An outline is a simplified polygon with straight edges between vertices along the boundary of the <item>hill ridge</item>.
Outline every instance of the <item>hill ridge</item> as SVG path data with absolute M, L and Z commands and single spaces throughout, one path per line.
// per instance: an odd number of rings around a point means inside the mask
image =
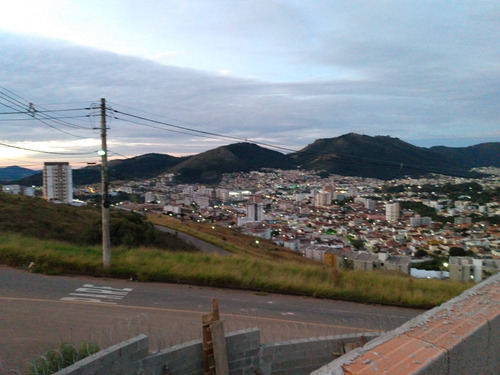
M 348 133 L 338 137 L 318 139 L 300 150 L 289 154 L 285 154 L 248 142 L 242 142 L 222 146 L 194 155 L 183 157 L 175 157 L 167 154 L 153 153 L 141 155 L 131 158 L 111 161 L 109 167 L 109 175 L 112 180 L 128 180 L 152 178 L 164 173 L 174 173 L 178 183 L 198 183 L 215 184 L 219 182 L 223 173 L 238 172 L 246 172 L 263 168 L 291 169 L 300 168 L 325 171 L 332 174 L 387 179 L 401 178 L 405 176 L 417 177 L 432 173 L 469 177 L 478 176 L 467 170 L 476 167 L 500 166 L 500 143 L 491 142 L 465 147 L 434 146 L 430 148 L 420 147 L 390 136 L 371 136 L 354 133 Z M 73 170 L 73 180 L 76 185 L 95 183 L 101 180 L 99 165 Z M 40 185 L 42 173 L 16 181 L 22 185 Z

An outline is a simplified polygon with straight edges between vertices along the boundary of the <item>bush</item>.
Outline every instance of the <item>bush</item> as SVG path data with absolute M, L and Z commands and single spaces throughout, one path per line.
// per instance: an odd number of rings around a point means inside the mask
M 76 347 L 70 343 L 62 343 L 58 349 L 53 349 L 48 351 L 45 356 L 41 356 L 33 361 L 31 363 L 30 374 L 35 375 L 43 374 L 45 375 L 49 375 L 59 371 L 101 350 L 97 344 L 85 341 L 77 347 Z

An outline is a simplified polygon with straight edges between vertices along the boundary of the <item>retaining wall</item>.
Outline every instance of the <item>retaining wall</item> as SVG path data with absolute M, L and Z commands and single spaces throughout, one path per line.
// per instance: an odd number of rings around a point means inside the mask
M 362 375 L 366 374 L 417 375 L 500 375 L 500 273 L 467 290 L 459 296 L 411 320 L 397 329 L 383 335 L 360 348 L 345 355 L 312 373 L 312 375 Z

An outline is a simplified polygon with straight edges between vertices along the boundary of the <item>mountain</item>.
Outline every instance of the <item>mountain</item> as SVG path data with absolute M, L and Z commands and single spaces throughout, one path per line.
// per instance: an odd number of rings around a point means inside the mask
M 429 148 L 417 147 L 399 139 L 387 136 L 370 136 L 351 133 L 335 138 L 319 139 L 297 152 L 286 155 L 251 143 L 238 143 L 219 147 L 202 153 L 187 157 L 174 157 L 169 155 L 152 153 L 121 160 L 114 160 L 109 163 L 109 180 L 127 180 L 151 178 L 163 173 L 176 173 L 176 183 L 197 183 L 214 184 L 219 182 L 223 173 L 238 172 L 246 172 L 263 168 L 274 168 L 287 169 L 300 168 L 323 171 L 334 174 L 390 179 L 408 176 L 416 177 L 432 173 L 469 177 L 478 176 L 468 170 L 475 167 L 500 166 L 500 143 L 486 143 L 468 147 L 458 148 L 440 146 Z M 99 165 L 73 170 L 73 180 L 75 185 L 98 183 L 101 178 Z M 42 184 L 42 174 L 39 173 L 14 182 L 27 186 Z
M 0 181 L 8 182 L 9 181 L 16 180 L 36 174 L 39 171 L 34 171 L 29 169 L 17 166 L 9 166 L 11 167 L 0 168 Z
M 324 170 L 330 173 L 344 175 L 389 179 L 407 176 L 420 176 L 429 173 L 437 173 L 460 176 L 474 176 L 467 169 L 483 166 L 500 166 L 500 159 L 498 155 L 500 144 L 490 144 L 487 148 L 481 145 L 458 149 L 446 147 L 425 148 L 412 145 L 399 139 L 386 136 L 369 136 L 350 133 L 336 138 L 320 139 L 296 153 L 288 155 L 296 164 L 306 169 Z
M 247 172 L 253 170 L 257 170 L 264 167 L 289 169 L 295 166 L 284 154 L 264 148 L 254 144 L 248 143 L 238 143 L 216 148 L 190 157 L 181 163 L 170 169 L 170 171 L 177 174 L 176 181 L 184 183 L 192 182 L 209 183 L 216 183 L 220 181 L 223 173 L 240 172 Z
M 459 148 L 454 148 L 442 146 L 431 147 L 429 151 L 439 154 L 450 163 L 456 164 L 468 169 L 483 166 L 493 166 L 500 167 L 500 143 L 495 143 L 491 142 L 472 146 Z
M 175 157 L 165 154 L 151 153 L 127 159 L 110 161 L 108 164 L 109 176 L 110 180 L 120 180 L 143 179 L 155 177 L 162 173 L 168 172 L 173 167 L 190 157 Z M 75 170 L 77 173 L 79 170 Z
M 188 158 L 186 157 L 175 157 L 164 154 L 151 153 L 131 158 L 111 161 L 108 164 L 108 175 L 110 181 L 117 180 L 124 180 L 143 179 L 155 177 L 160 174 L 166 172 L 172 167 Z M 73 170 L 73 181 L 74 185 L 84 185 L 97 183 L 101 181 L 101 172 L 100 165 L 94 165 L 83 168 Z M 21 185 L 28 186 L 35 185 L 40 187 L 43 183 L 43 177 L 42 172 L 29 177 L 21 179 L 15 182 Z

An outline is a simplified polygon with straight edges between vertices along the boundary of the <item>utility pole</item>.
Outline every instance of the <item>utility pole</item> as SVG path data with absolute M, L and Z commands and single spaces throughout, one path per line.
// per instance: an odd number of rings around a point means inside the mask
M 101 169 L 102 197 L 102 235 L 103 257 L 103 268 L 109 268 L 111 264 L 110 234 L 110 226 L 109 209 L 110 205 L 108 195 L 108 191 L 109 185 L 108 180 L 107 157 L 106 127 L 106 106 L 105 99 L 101 97 L 101 148 L 100 153 L 102 158 Z

